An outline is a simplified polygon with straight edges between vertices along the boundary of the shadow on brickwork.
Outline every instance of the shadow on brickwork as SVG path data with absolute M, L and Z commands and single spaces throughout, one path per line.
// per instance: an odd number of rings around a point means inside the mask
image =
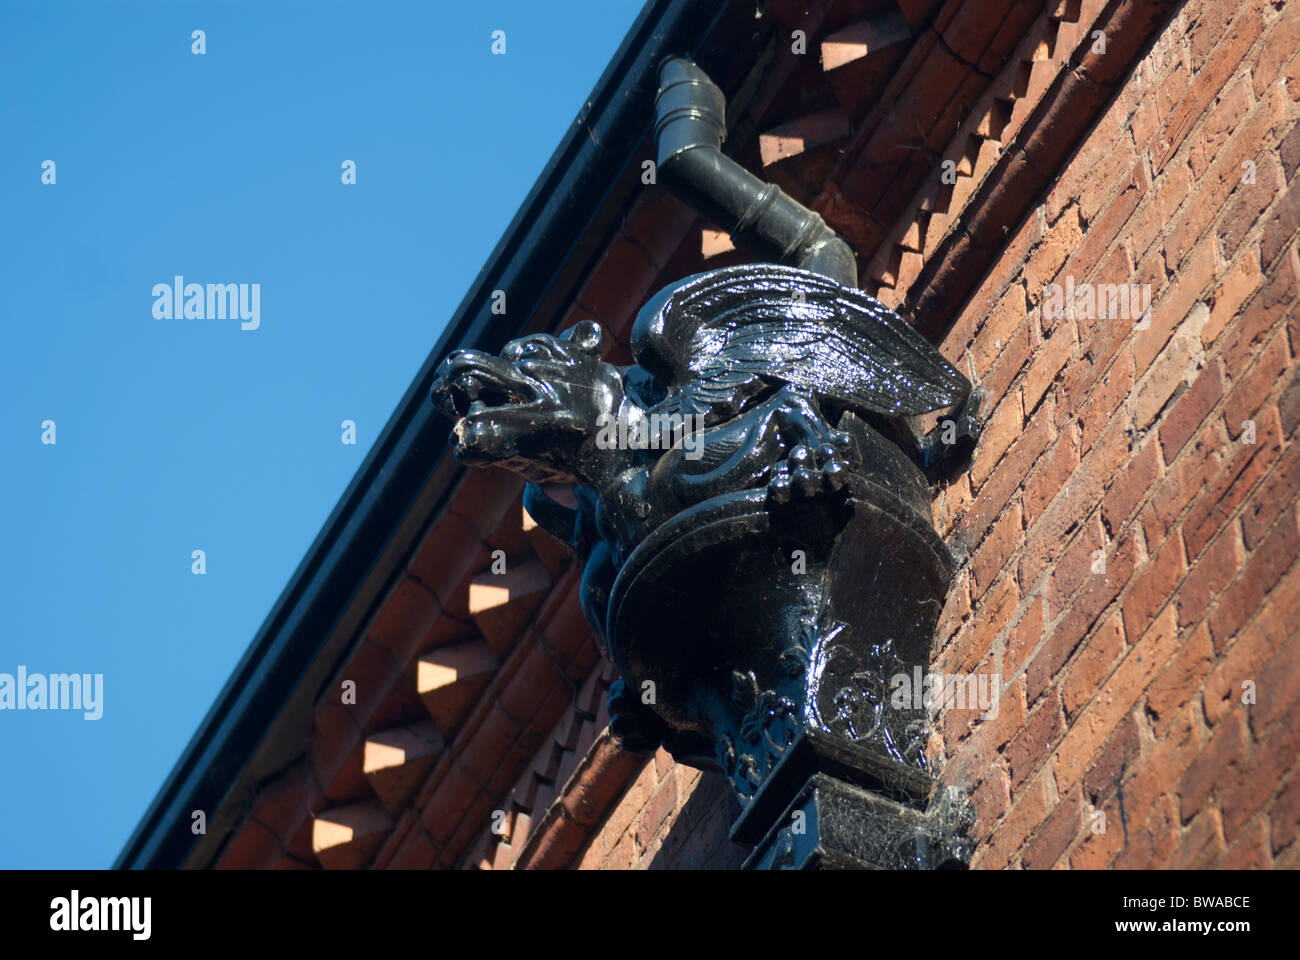
M 740 805 L 726 777 L 719 773 L 703 773 L 697 786 L 671 827 L 662 846 L 650 862 L 648 869 L 739 869 L 748 854 L 748 850 L 728 840 L 729 829 L 740 813 Z

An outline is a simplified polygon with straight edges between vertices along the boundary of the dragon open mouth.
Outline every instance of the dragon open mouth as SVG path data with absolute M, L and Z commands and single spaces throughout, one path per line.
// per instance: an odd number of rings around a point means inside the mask
M 543 389 L 536 380 L 522 373 L 510 362 L 484 354 L 466 352 L 451 358 L 443 364 L 432 390 L 435 401 L 445 414 L 454 418 L 473 417 L 495 410 L 537 403 L 543 399 Z

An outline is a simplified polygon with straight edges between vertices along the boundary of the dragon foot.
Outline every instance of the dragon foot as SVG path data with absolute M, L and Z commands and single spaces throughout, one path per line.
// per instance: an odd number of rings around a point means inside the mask
M 848 434 L 837 433 L 832 435 L 831 442 L 820 445 L 814 450 L 801 444 L 792 448 L 787 459 L 774 464 L 768 486 L 768 495 L 775 503 L 786 503 L 797 497 L 812 497 L 821 493 L 841 490 L 847 482 L 849 474 L 855 467 L 854 446 Z

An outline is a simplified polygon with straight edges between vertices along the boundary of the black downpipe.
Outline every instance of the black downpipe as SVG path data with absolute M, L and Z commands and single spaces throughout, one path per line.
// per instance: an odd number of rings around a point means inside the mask
M 765 255 L 775 254 L 781 262 L 822 274 L 850 287 L 857 287 L 856 259 L 850 246 L 831 229 L 818 214 L 799 203 L 775 185 L 759 179 L 720 151 L 725 135 L 725 98 L 722 92 L 693 61 L 672 56 L 661 62 L 656 107 L 657 180 L 713 223 L 729 232 L 735 244 Z

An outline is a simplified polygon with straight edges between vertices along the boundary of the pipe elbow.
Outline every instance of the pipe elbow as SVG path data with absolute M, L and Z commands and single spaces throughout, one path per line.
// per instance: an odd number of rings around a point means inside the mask
M 826 226 L 824 236 L 809 245 L 800 259 L 800 267 L 837 279 L 846 286 L 857 287 L 857 263 L 855 254 L 849 244 Z
M 712 205 L 707 202 L 703 185 L 712 182 L 724 157 L 718 149 L 702 144 L 689 144 L 670 147 L 661 143 L 657 161 L 656 179 L 675 194 L 689 196 L 691 205 L 701 212 L 712 213 L 712 209 L 700 210 L 701 203 L 711 209 Z
M 762 251 L 856 287 L 856 260 L 850 247 L 816 214 L 770 183 L 764 182 L 721 152 L 726 132 L 724 94 L 696 63 L 680 57 L 668 57 L 659 66 L 659 86 L 655 101 L 656 178 L 706 218 L 731 232 L 738 245 L 751 239 Z

